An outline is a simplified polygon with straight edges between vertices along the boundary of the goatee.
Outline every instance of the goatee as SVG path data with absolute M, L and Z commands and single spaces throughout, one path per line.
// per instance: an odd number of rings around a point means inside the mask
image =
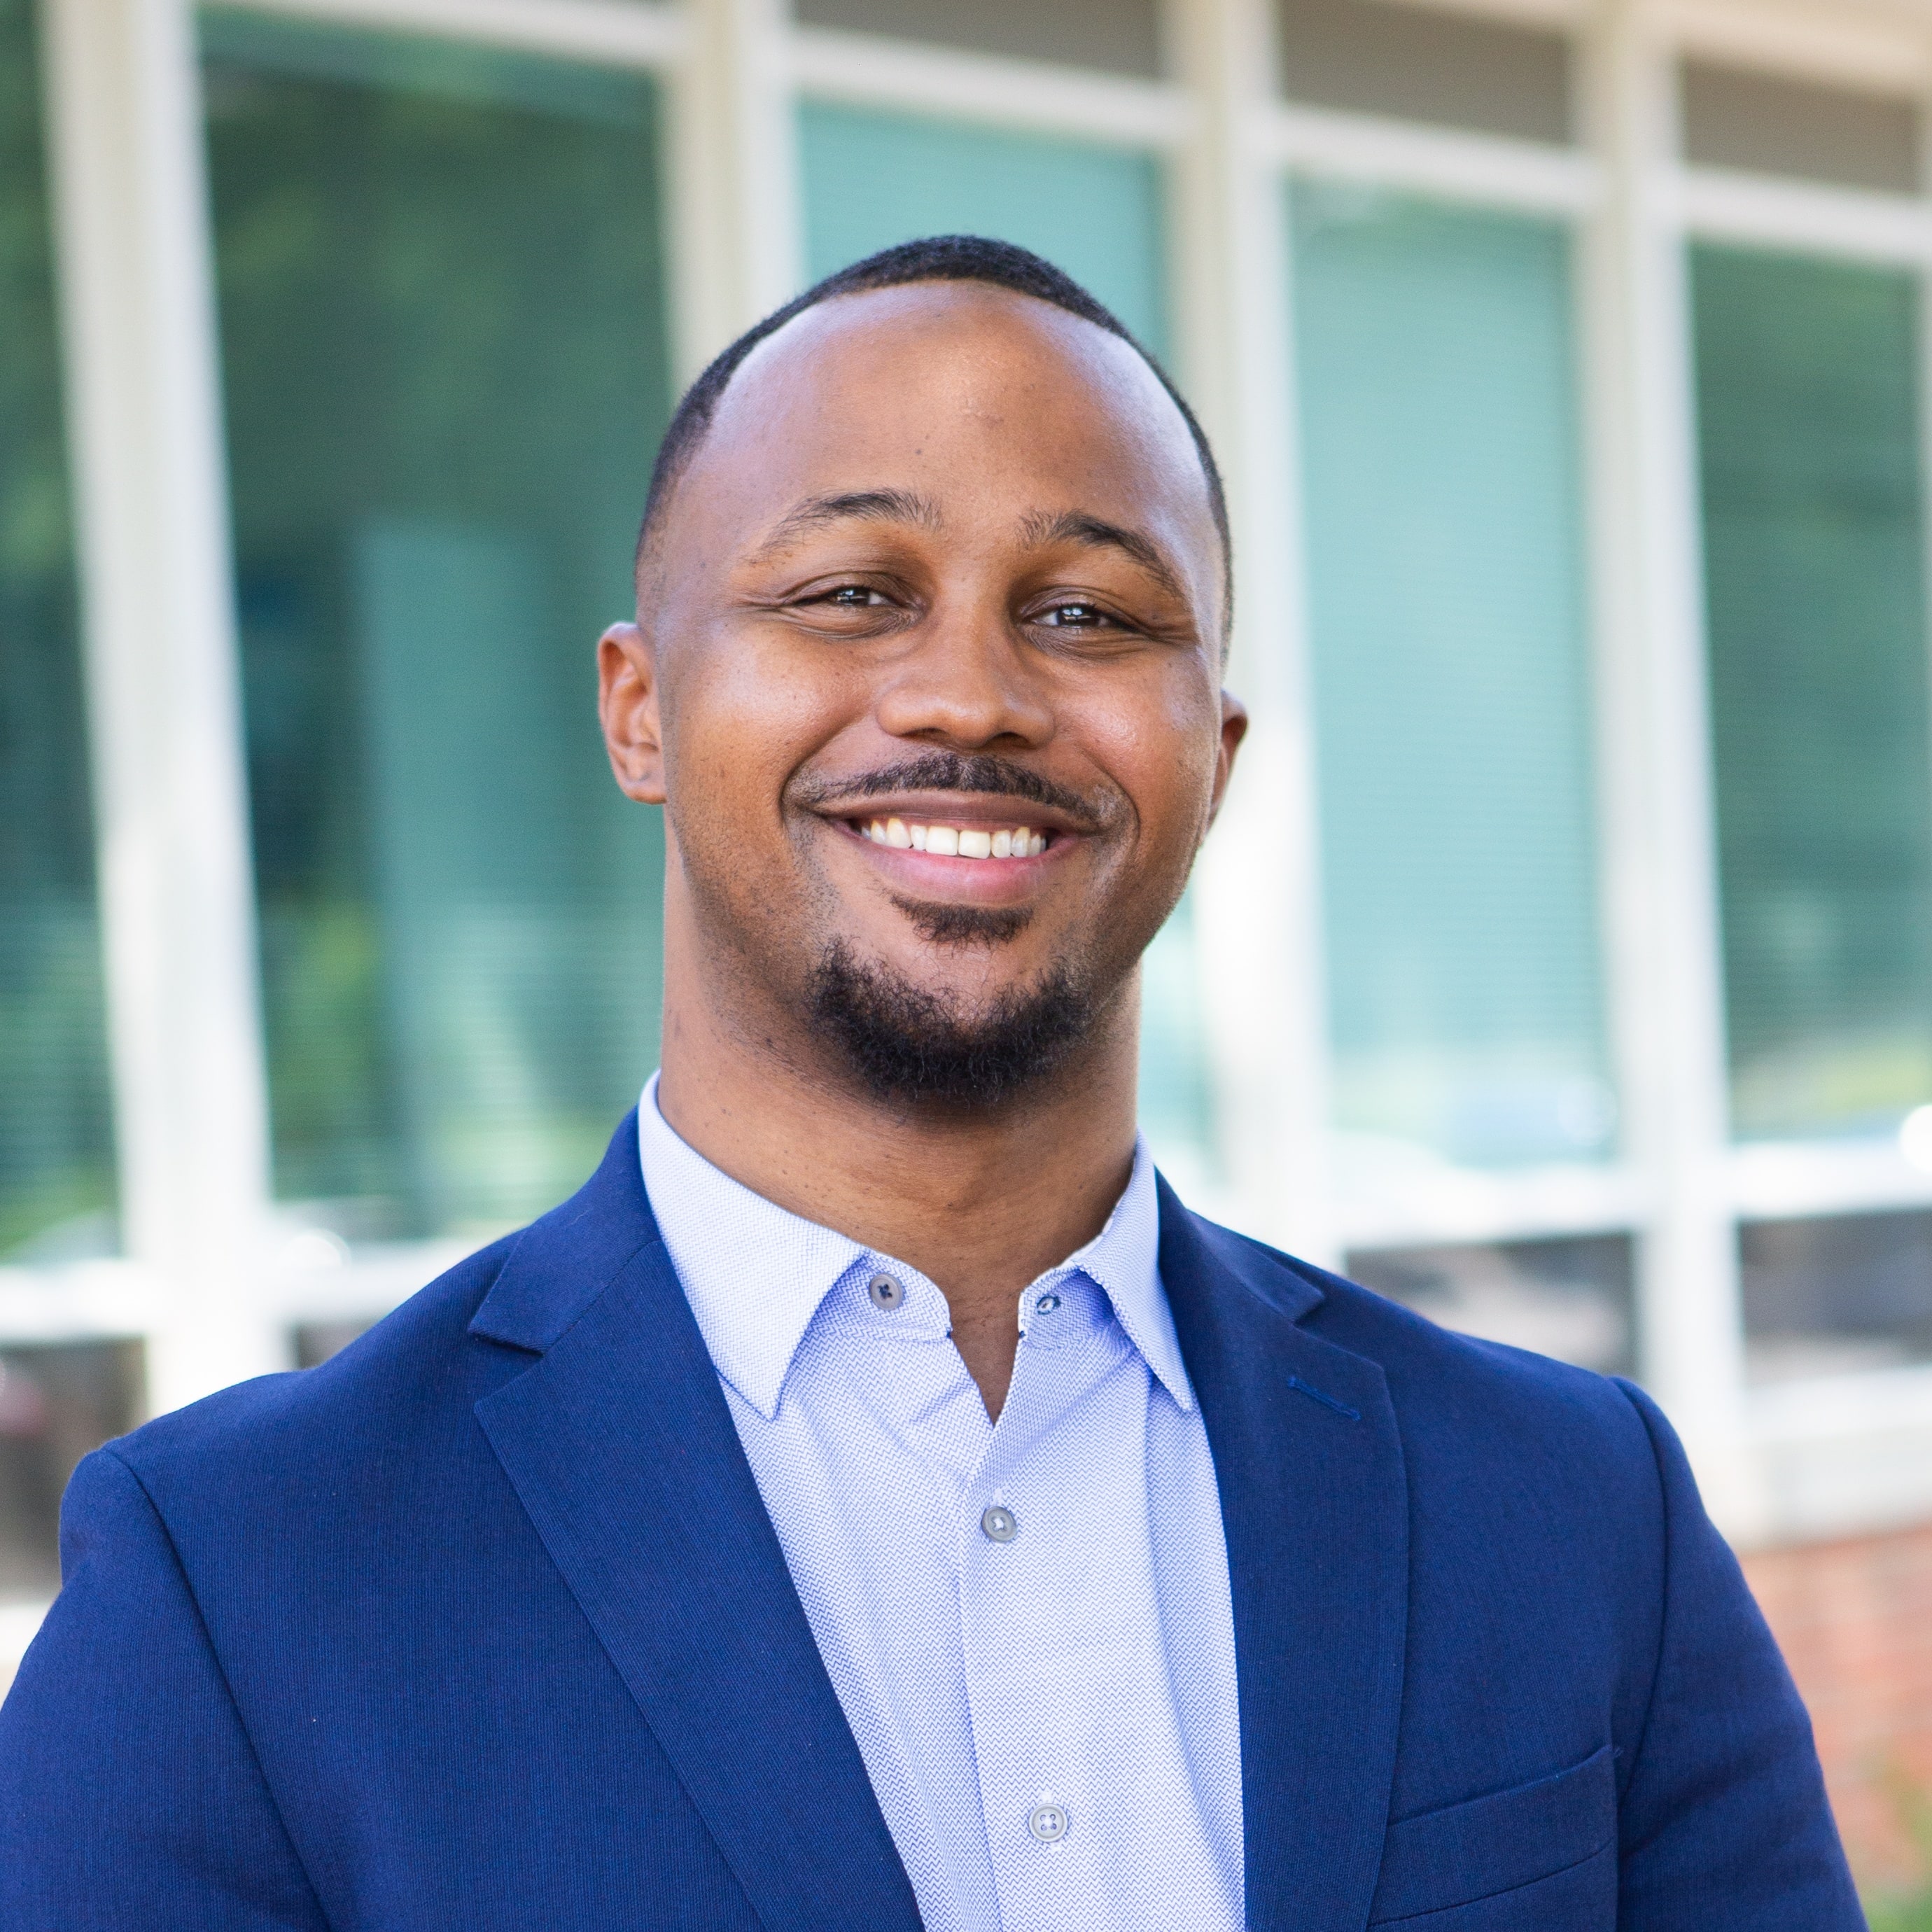
M 1063 965 L 1057 965 L 1030 987 L 1009 990 L 990 1010 L 967 1019 L 954 1005 L 882 966 L 860 962 L 842 940 L 828 945 L 813 975 L 811 992 L 813 1018 L 838 1044 L 868 1089 L 878 1098 L 969 1108 L 993 1106 L 1049 1076 L 1092 1030 L 1094 1004 Z

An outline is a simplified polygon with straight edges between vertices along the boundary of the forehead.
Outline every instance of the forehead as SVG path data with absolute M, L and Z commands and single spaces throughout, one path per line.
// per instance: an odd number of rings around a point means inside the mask
M 934 501 L 944 520 L 1077 508 L 1150 527 L 1190 569 L 1197 553 L 1217 570 L 1216 535 L 1204 472 L 1189 429 L 1172 399 L 1131 344 L 1046 303 L 984 285 L 934 282 L 832 298 L 796 317 L 752 352 L 726 390 L 679 492 L 754 540 L 758 525 L 804 495 L 898 486 Z

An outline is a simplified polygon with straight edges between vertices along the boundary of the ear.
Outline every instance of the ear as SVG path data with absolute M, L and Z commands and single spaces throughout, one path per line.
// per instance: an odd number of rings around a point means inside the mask
M 1210 828 L 1225 799 L 1235 757 L 1246 734 L 1249 720 L 1244 705 L 1231 694 L 1223 691 L 1221 695 L 1221 714 L 1219 745 L 1208 822 Z
M 598 640 L 599 716 L 610 762 L 618 785 L 626 796 L 638 802 L 662 805 L 665 800 L 658 685 L 653 646 L 634 624 L 624 622 L 609 627 Z

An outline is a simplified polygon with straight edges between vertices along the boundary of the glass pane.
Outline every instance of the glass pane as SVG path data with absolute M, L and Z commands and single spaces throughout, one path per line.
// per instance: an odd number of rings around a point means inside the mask
M 292 1332 L 293 1358 L 297 1367 L 304 1369 L 320 1366 L 367 1330 L 372 1324 L 361 1319 L 308 1323 L 298 1325 Z
M 1932 1360 L 1932 1213 L 1910 1212 L 1744 1224 L 1738 1234 L 1749 1378 L 1759 1383 Z
M 1932 1096 L 1932 793 L 1928 793 L 1923 502 L 1918 442 L 1917 290 L 1909 273 L 1702 247 L 1692 256 L 1708 637 L 1733 1115 L 1742 1136 L 1888 1131 L 1906 1111 Z
M 1559 225 L 1508 215 L 1456 211 L 1348 188 L 1298 184 L 1293 192 L 1296 302 L 1335 1102 L 1344 1166 L 1420 1158 L 1487 1165 L 1603 1155 L 1615 1127 L 1602 1029 L 1568 235 Z
M 1349 1256 L 1347 1270 L 1353 1278 L 1452 1330 L 1549 1355 L 1605 1373 L 1629 1373 L 1635 1366 L 1635 1345 L 1631 1244 L 1628 1236 L 1616 1234 L 1480 1245 L 1426 1247 L 1366 1252 Z
M 103 1442 L 132 1428 L 140 1419 L 142 1356 L 138 1343 L 89 1342 L 0 1350 L 0 1602 L 50 1600 L 58 1588 L 58 1522 L 60 1498 L 76 1463 Z
M 814 279 L 876 250 L 919 236 L 950 232 L 980 234 L 1013 242 L 1046 256 L 1087 286 L 1156 354 L 1165 344 L 1160 174 L 1152 156 L 1092 144 L 960 127 L 928 119 L 806 103 L 800 112 L 808 271 Z
M 1002 56 L 1034 58 L 1151 77 L 1160 73 L 1160 9 L 1156 0 L 1055 0 L 1048 6 L 1032 0 L 976 0 L 963 6 L 956 0 L 799 0 L 795 16 L 805 24 L 860 30 Z
M 1919 113 L 1910 101 L 1692 62 L 1681 72 L 1683 137 L 1685 156 L 1694 163 L 1910 194 L 1918 190 Z
M 113 1248 L 111 1131 L 88 772 L 47 200 L 32 0 L 0 0 L 0 1259 L 21 1262 L 103 1252 Z
M 1084 284 L 1157 355 L 1166 340 L 1160 171 L 1150 156 L 1086 144 L 953 127 L 931 121 L 807 104 L 801 113 L 809 272 L 816 278 L 879 248 L 923 235 L 964 231 L 1014 241 L 1048 256 Z M 1142 1124 L 1162 1163 L 1184 1186 L 1211 1169 L 1211 1116 L 1191 922 L 1185 902 L 1151 946 L 1144 966 L 1141 1103 Z
M 1282 87 L 1288 98 L 1330 106 L 1552 142 L 1571 140 L 1570 44 L 1565 35 L 1547 29 L 1377 0 L 1278 0 L 1277 22 Z
M 349 1237 L 488 1226 L 539 1210 L 579 1181 L 653 1063 L 659 992 L 661 827 L 615 792 L 596 727 L 593 643 L 604 625 L 630 610 L 629 548 L 667 400 L 652 92 L 642 78 L 460 48 L 290 26 L 223 14 L 205 26 L 207 98 L 278 1192 L 338 1202 L 332 1224 Z

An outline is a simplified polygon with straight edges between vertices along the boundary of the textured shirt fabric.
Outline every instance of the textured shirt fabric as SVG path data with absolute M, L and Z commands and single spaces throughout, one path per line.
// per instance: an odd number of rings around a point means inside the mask
M 1244 1924 L 1242 1799 L 1234 1635 L 1226 1545 L 1211 1454 L 1159 1276 L 1155 1174 L 1143 1141 L 1126 1189 L 1098 1237 L 1024 1291 L 1016 1370 L 996 1426 L 952 1343 L 944 1294 L 917 1270 L 769 1202 L 711 1165 L 675 1134 L 657 1109 L 654 1078 L 638 1110 L 640 1159 L 652 1210 L 706 1346 L 807 1618 L 929 1932 L 1234 1931 Z

